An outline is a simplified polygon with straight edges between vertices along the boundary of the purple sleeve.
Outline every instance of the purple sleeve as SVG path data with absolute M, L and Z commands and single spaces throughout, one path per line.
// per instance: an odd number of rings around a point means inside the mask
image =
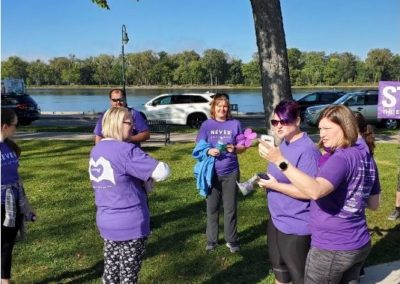
M 203 140 L 207 141 L 207 133 L 205 129 L 206 129 L 205 124 L 203 123 L 200 128 L 196 138 L 196 143 L 203 139 Z
M 374 160 L 375 172 L 375 181 L 370 193 L 370 195 L 373 195 L 380 194 L 381 190 L 381 188 L 380 184 L 378 168 L 375 161 Z
M 141 180 L 146 181 L 150 178 L 153 172 L 158 164 L 158 161 L 153 158 L 143 151 L 138 147 L 132 143 L 132 147 L 127 156 L 126 164 L 125 169 L 128 174 L 137 178 Z
M 302 153 L 299 159 L 298 163 L 297 168 L 308 175 L 314 177 L 317 175 L 318 169 L 318 162 L 320 157 L 320 153 L 318 150 L 314 149 L 308 149 Z
M 346 162 L 345 158 L 338 155 L 332 155 L 320 169 L 319 173 L 318 173 L 317 177 L 321 177 L 329 181 L 334 187 L 334 189 L 338 188 L 341 183 L 346 179 L 348 168 L 347 162 Z
M 102 133 L 102 119 L 104 114 L 101 114 L 98 120 L 97 121 L 95 128 L 93 132 L 95 135 L 99 136 L 103 136 Z
M 146 132 L 144 131 L 149 131 L 149 127 L 146 121 L 142 115 L 138 111 L 134 110 L 133 109 L 132 116 L 133 116 L 132 118 L 135 124 L 135 129 L 137 133 Z

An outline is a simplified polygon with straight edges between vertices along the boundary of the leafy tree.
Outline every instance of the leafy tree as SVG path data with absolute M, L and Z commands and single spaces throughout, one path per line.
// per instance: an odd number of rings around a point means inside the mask
M 20 78 L 24 80 L 26 82 L 27 77 L 28 73 L 27 71 L 28 63 L 20 58 L 16 56 L 10 56 L 6 61 L 2 61 L 1 68 L 1 77 L 4 78 Z
M 232 60 L 229 64 L 229 83 L 234 84 L 243 84 L 244 82 L 244 78 L 242 70 L 242 65 L 243 65 L 241 60 Z
M 227 60 L 227 55 L 221 50 L 213 49 L 205 50 L 201 61 L 205 70 L 206 70 L 209 77 L 210 85 L 215 85 L 224 84 L 225 80 L 225 75 L 228 67 Z
M 305 52 L 301 54 L 304 62 L 304 68 L 302 69 L 302 73 L 307 79 L 307 84 L 312 85 L 316 85 L 321 84 L 323 80 L 323 76 L 324 68 L 326 62 L 325 53 L 323 52 Z
M 109 85 L 114 82 L 115 75 L 114 71 L 116 66 L 118 66 L 116 60 L 114 56 L 107 55 L 105 54 L 98 55 L 100 56 L 94 58 L 94 62 L 95 70 L 94 76 L 93 76 L 97 83 L 101 85 Z
M 244 82 L 246 85 L 255 86 L 260 86 L 261 84 L 261 78 L 260 65 L 258 57 L 258 54 L 255 54 L 250 62 L 246 64 L 243 64 L 242 68 L 242 72 L 244 77 Z
M 51 70 L 49 66 L 40 60 L 37 60 L 28 64 L 27 71 L 28 75 L 27 80 L 27 84 L 33 84 L 37 86 L 42 85 L 49 84 L 51 81 Z
M 400 81 L 400 54 L 399 56 L 398 54 L 393 56 L 390 66 L 388 71 L 390 80 Z
M 291 48 L 287 50 L 288 56 L 288 61 L 290 76 L 290 80 L 291 82 L 295 82 L 297 83 L 298 78 L 300 75 L 301 70 L 304 64 L 302 60 L 302 54 L 300 50 L 296 48 Z
M 373 49 L 368 52 L 366 61 L 366 65 L 373 74 L 373 82 L 376 83 L 380 80 L 385 80 L 389 79 L 389 67 L 391 62 L 393 58 L 393 55 L 390 50 L 385 48 L 386 49 Z

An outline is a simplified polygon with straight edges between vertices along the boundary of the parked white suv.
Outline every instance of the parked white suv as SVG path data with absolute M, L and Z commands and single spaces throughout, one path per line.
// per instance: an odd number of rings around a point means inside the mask
M 143 114 L 146 119 L 151 120 L 164 120 L 169 124 L 187 125 L 194 128 L 199 128 L 203 121 L 210 118 L 210 103 L 215 93 L 185 93 L 183 94 L 162 94 L 152 99 L 143 105 L 135 108 Z

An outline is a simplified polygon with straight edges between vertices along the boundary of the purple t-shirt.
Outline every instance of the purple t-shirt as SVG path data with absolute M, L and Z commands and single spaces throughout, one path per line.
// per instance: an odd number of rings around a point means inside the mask
M 225 144 L 231 144 L 236 145 L 236 137 L 242 133 L 241 128 L 240 122 L 235 119 L 231 119 L 224 121 L 217 121 L 213 119 L 209 119 L 204 121 L 200 128 L 199 132 L 197 136 L 196 141 L 197 142 L 203 139 L 207 142 L 213 145 L 215 149 L 217 146 L 217 142 L 221 141 Z M 236 153 L 230 153 L 225 151 L 215 158 L 215 170 L 218 175 L 227 175 L 239 169 L 238 161 Z
M 89 169 L 90 178 L 95 194 L 95 202 L 97 209 L 96 220 L 98 228 L 102 237 L 109 240 L 116 241 L 122 241 L 136 239 L 149 235 L 149 210 L 147 204 L 147 195 L 142 183 L 148 180 L 159 162 L 149 156 L 137 146 L 131 143 L 108 139 L 103 139 L 93 148 L 90 154 Z
M 129 109 L 132 114 L 132 121 L 134 122 L 135 126 L 132 130 L 132 135 L 135 135 L 142 132 L 150 130 L 149 129 L 149 127 L 146 121 L 142 115 L 138 111 L 134 109 Z M 101 114 L 96 124 L 94 131 L 93 131 L 95 135 L 99 136 L 103 136 L 102 133 L 102 121 L 104 114 L 105 113 Z M 140 142 L 131 142 L 136 145 L 140 146 Z
M 1 185 L 13 184 L 19 181 L 19 176 L 18 172 L 19 162 L 18 158 L 15 152 L 4 142 L 0 142 L 1 158 Z M 4 190 L 4 195 L 2 190 L 1 200 L 1 204 L 5 204 L 5 192 Z
M 321 167 L 317 176 L 328 180 L 334 187 L 334 191 L 328 195 L 316 201 L 311 202 L 311 213 L 310 225 L 312 236 L 312 246 L 322 249 L 331 250 L 353 250 L 361 248 L 369 242 L 370 238 L 366 222 L 365 213 L 369 196 L 381 193 L 378 172 L 375 162 L 369 153 L 368 148 L 364 143 L 358 143 L 351 147 L 343 149 L 337 149 Z
M 269 189 L 267 192 L 268 205 L 272 221 L 277 229 L 286 234 L 303 235 L 310 235 L 309 222 L 309 211 L 310 201 L 306 200 L 296 199 L 282 193 Z M 302 137 L 291 143 L 284 140 L 279 147 L 284 157 L 294 166 L 303 172 L 311 176 L 316 176 L 318 169 L 318 161 L 321 155 L 315 144 L 305 132 Z M 280 182 L 290 184 L 290 182 L 275 164 L 269 162 L 268 167 L 268 172 Z

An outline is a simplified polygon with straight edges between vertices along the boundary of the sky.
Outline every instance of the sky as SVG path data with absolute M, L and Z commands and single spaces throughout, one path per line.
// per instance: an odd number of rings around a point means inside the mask
M 232 58 L 240 59 L 247 64 L 257 50 L 254 25 L 250 0 L 108 0 L 111 10 L 102 9 L 88 0 L 1 0 L 1 59 L 5 60 L 10 56 L 18 56 L 28 61 L 39 59 L 46 61 L 54 57 L 74 55 L 78 58 L 84 58 L 106 54 L 118 56 L 121 52 L 121 27 L 125 24 L 130 39 L 125 48 L 125 53 L 151 50 L 156 52 L 165 51 L 170 54 L 178 53 L 187 50 L 194 50 L 201 55 L 205 50 L 213 48 L 220 49 L 229 54 Z M 323 51 L 327 54 L 349 52 L 364 60 L 372 48 L 387 48 L 396 54 L 400 54 L 400 0 L 281 0 L 282 12 L 287 48 L 297 48 L 302 51 Z

